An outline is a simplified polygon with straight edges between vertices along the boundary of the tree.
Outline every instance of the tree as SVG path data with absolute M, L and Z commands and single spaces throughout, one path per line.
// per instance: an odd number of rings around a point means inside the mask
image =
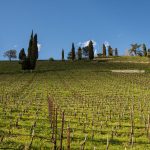
M 38 57 L 38 47 L 37 34 L 34 35 L 33 46 L 34 55 L 33 58 L 34 56 L 37 61 Z
M 113 50 L 111 46 L 109 44 L 108 49 L 108 56 L 113 56 Z
M 69 60 L 73 59 L 72 58 L 72 52 L 69 52 L 67 58 Z
M 119 49 L 115 48 L 115 56 L 118 56 L 118 50 Z
M 146 57 L 147 55 L 147 49 L 145 44 L 142 44 L 143 55 Z
M 19 56 L 19 60 L 23 61 L 26 57 L 26 55 L 23 47 L 20 51 Z
M 103 53 L 103 57 L 106 57 L 106 47 L 103 43 L 103 48 L 102 49 Z
M 12 58 L 13 59 L 17 58 L 17 51 L 15 50 L 8 50 L 4 52 L 4 57 L 8 57 L 8 58 L 10 62 Z
M 78 49 L 78 60 L 81 60 L 82 58 L 82 50 L 80 46 Z
M 36 66 L 36 62 L 38 58 L 38 49 L 37 42 L 38 44 L 37 39 L 37 34 L 34 35 L 34 38 L 33 36 L 33 32 L 32 30 L 30 41 L 29 42 L 28 53 L 29 65 L 30 63 L 29 68 L 29 69 L 34 70 Z
M 75 60 L 75 48 L 74 43 L 72 43 L 71 56 L 72 60 Z
M 135 54 L 133 55 L 136 55 L 140 53 L 139 47 L 140 48 L 141 45 L 138 45 L 136 42 L 135 44 L 131 44 L 131 48 L 129 50 L 129 54 L 131 55 Z
M 62 61 L 64 61 L 64 50 L 62 48 Z
M 88 46 L 89 58 L 91 61 L 94 57 L 94 50 L 93 43 L 94 42 L 90 41 Z
M 31 35 L 29 42 L 28 51 L 28 57 L 30 60 L 32 53 L 31 55 L 32 51 L 33 39 L 33 29 Z
M 32 31 L 31 38 L 29 44 L 29 48 L 28 48 L 30 51 L 30 55 L 28 55 L 28 56 L 30 63 L 30 69 L 33 70 L 35 69 L 37 58 L 38 60 L 38 49 L 37 42 L 38 44 L 37 39 L 37 34 L 34 35 L 34 37 L 33 37 L 33 33 Z
M 33 32 L 32 30 L 31 36 L 29 42 L 28 51 L 28 55 L 26 56 L 24 49 L 21 49 L 20 53 L 19 54 L 19 58 L 21 61 L 23 71 L 24 70 L 34 70 L 36 66 L 36 62 L 38 58 L 38 44 L 37 46 L 38 42 L 37 39 L 37 35 L 36 33 L 33 37 Z
M 83 55 L 86 59 L 87 58 L 89 57 L 88 46 L 82 48 Z

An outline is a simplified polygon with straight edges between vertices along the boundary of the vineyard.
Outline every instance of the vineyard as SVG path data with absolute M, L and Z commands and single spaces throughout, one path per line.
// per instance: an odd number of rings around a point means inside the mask
M 28 149 L 71 150 L 120 150 L 131 149 L 135 150 L 142 149 L 150 149 L 150 75 L 149 70 L 150 66 L 148 63 L 144 64 L 124 63 L 115 63 L 94 61 L 80 62 L 57 62 L 39 61 L 36 70 L 32 72 L 21 72 L 17 62 L 0 62 L 0 149 L 14 149 L 23 150 Z M 145 70 L 147 73 L 112 73 L 111 69 L 134 69 Z

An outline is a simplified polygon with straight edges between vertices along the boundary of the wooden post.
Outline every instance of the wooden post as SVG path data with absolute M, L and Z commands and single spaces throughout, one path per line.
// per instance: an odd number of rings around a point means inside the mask
M 64 110 L 62 113 L 62 125 L 61 130 L 60 143 L 60 149 L 58 150 L 62 150 L 63 135 L 64 125 Z
M 67 132 L 67 150 L 70 150 L 70 127 L 68 125 Z

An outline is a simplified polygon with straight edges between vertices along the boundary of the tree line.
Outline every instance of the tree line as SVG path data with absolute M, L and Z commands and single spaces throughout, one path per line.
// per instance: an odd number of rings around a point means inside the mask
M 28 50 L 26 55 L 24 48 L 21 49 L 19 53 L 19 64 L 21 64 L 22 68 L 22 70 L 34 70 L 36 66 L 36 64 L 38 57 L 38 41 L 37 34 L 33 34 L 33 31 L 32 31 L 29 42 Z M 88 42 L 90 43 L 86 46 L 82 47 L 81 46 L 77 48 L 77 51 L 76 51 L 74 43 L 72 43 L 72 45 L 71 49 L 68 54 L 67 59 L 70 60 L 74 61 L 75 60 L 86 60 L 84 59 L 93 60 L 94 58 L 94 49 L 93 42 L 91 41 Z M 145 44 L 140 44 L 134 43 L 136 44 L 131 44 L 131 46 L 129 50 L 128 51 L 130 56 L 141 56 L 150 57 L 150 49 L 147 48 Z M 98 57 L 107 57 L 118 56 L 118 50 L 117 48 L 113 49 L 110 45 L 108 46 L 107 47 L 104 43 L 102 46 L 102 53 L 98 53 L 97 56 Z M 12 49 L 13 50 L 9 50 L 4 53 L 4 57 L 8 57 L 10 61 L 14 58 L 17 58 L 17 51 Z M 65 60 L 65 52 L 63 48 L 62 51 L 62 60 Z
M 129 50 L 129 55 L 134 56 L 145 56 L 146 58 L 146 56 L 150 57 L 150 48 L 149 50 L 146 46 L 146 44 L 140 44 L 134 43 L 136 44 L 131 44 L 131 48 Z
M 86 59 L 93 60 L 94 58 L 94 48 L 92 40 L 91 42 L 90 40 L 88 46 L 82 47 L 83 48 L 79 47 L 78 48 L 76 52 L 75 49 L 74 43 L 72 43 L 72 47 L 69 53 L 68 54 L 67 59 L 69 60 L 73 60 L 73 62 L 76 58 L 77 60 Z M 102 53 L 99 53 L 96 55 L 100 57 L 101 56 L 105 57 L 110 56 L 108 57 L 113 56 L 118 56 L 118 49 L 116 48 L 114 49 L 110 46 L 106 47 L 105 44 L 103 44 L 102 49 Z M 64 49 L 62 49 L 62 60 L 64 60 Z
M 90 41 L 88 46 L 84 47 L 78 47 L 78 48 L 76 53 L 74 43 L 72 43 L 72 47 L 69 53 L 68 54 L 67 59 L 69 60 L 73 60 L 77 59 L 75 60 L 87 59 L 91 60 L 94 59 L 94 48 L 93 43 L 94 42 Z M 150 48 L 149 50 L 146 46 L 146 44 L 138 44 L 137 43 L 129 45 L 131 46 L 128 50 L 128 54 L 131 56 L 139 56 L 150 57 Z M 108 46 L 107 47 L 104 43 L 102 46 L 102 53 L 98 53 L 97 56 L 98 57 L 106 57 L 119 56 L 118 51 L 118 49 L 117 48 L 113 49 L 110 45 Z M 62 49 L 62 60 L 64 60 L 64 49 Z

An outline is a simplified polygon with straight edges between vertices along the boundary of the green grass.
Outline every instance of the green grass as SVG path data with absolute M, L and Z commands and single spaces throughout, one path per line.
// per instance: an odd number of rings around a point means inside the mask
M 121 61 L 125 61 L 138 62 L 150 62 L 150 58 L 146 57 L 136 56 L 121 56 L 119 57 L 114 57 L 115 59 L 113 60 Z
M 69 123 L 71 131 L 71 150 L 80 149 L 80 144 L 87 134 L 87 140 L 85 146 L 85 150 L 90 150 L 96 148 L 96 150 L 106 149 L 107 137 L 109 138 L 110 143 L 109 148 L 110 150 L 129 149 L 137 150 L 138 149 L 150 149 L 149 139 L 147 135 L 148 128 L 147 128 L 150 105 L 149 97 L 150 97 L 150 73 L 140 74 L 135 74 L 113 73 L 110 72 L 111 69 L 132 69 L 149 70 L 150 64 L 132 63 L 103 62 L 95 61 L 66 62 L 56 61 L 52 62 L 46 61 L 38 61 L 36 70 L 31 73 L 29 72 L 21 73 L 19 62 L 0 62 L 0 149 L 21 149 L 28 148 L 31 141 L 31 128 L 35 121 L 37 126 L 34 129 L 35 136 L 32 145 L 32 149 L 52 149 L 53 145 L 51 141 L 51 132 L 49 121 L 47 95 L 53 98 L 53 101 L 58 108 L 58 125 L 57 146 L 59 146 L 60 140 L 61 116 L 63 109 L 65 112 L 65 120 L 63 144 L 64 149 L 66 149 L 67 142 L 66 135 L 66 130 Z M 130 116 L 132 106 L 134 106 L 134 143 L 133 148 L 130 143 L 131 120 Z M 18 121 L 18 125 L 16 125 L 17 119 Z M 112 140 L 112 132 L 114 132 Z M 92 137 L 93 132 L 94 133 L 93 140 Z
M 114 56 L 112 57 L 103 59 L 105 58 L 101 57 L 95 59 L 101 61 L 103 60 L 104 62 L 104 60 L 108 62 L 113 62 L 118 61 L 123 62 L 127 62 L 140 63 L 138 62 L 145 63 L 149 63 L 150 62 L 150 58 L 146 57 L 136 56 L 120 56 L 116 57 Z

